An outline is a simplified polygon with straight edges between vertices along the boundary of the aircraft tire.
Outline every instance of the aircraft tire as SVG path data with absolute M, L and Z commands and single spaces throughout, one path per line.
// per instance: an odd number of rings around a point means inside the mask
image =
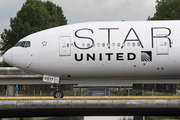
M 54 98 L 63 98 L 64 95 L 62 91 L 58 90 L 60 91 L 55 91 L 54 94 Z

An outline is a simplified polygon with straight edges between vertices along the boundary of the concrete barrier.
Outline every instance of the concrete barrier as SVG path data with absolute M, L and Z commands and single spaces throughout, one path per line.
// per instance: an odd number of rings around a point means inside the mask
M 117 108 L 155 108 L 180 108 L 180 100 L 168 99 L 170 100 L 147 100 L 149 99 L 143 100 L 131 100 L 127 99 L 129 100 L 4 100 L 0 101 L 0 110 L 9 109 L 56 109 L 57 108 L 62 109 L 77 109 L 82 108 L 89 109 L 108 108 L 112 108 L 110 109 Z
M 52 116 L 124 116 L 148 116 L 159 115 L 164 116 L 162 115 L 179 116 L 180 114 L 180 100 L 176 99 L 163 99 L 165 100 L 159 99 L 138 99 L 140 100 L 134 99 L 135 100 L 130 99 L 124 100 L 126 99 L 120 100 L 68 100 L 56 99 L 54 100 L 0 100 L 0 116 L 3 117 L 31 117 Z

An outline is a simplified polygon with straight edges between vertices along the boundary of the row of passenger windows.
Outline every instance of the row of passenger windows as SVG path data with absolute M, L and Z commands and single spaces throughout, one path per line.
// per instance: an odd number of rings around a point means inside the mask
M 29 47 L 30 47 L 30 41 L 22 41 L 17 43 L 16 42 L 15 47 L 21 46 L 22 47 L 26 47 L 24 48 Z
M 119 47 L 123 46 L 124 48 L 125 46 L 129 47 L 134 46 L 132 47 L 138 46 L 139 48 L 140 44 L 139 42 L 137 43 L 133 42 L 133 43 L 132 43 L 129 42 L 125 44 L 124 42 L 122 45 L 119 43 L 112 43 L 111 46 L 113 47 L 117 47 L 115 46 Z M 107 44 L 107 47 L 110 47 L 110 45 L 111 44 L 107 43 L 108 44 L 102 43 L 103 44 L 97 43 L 97 47 L 102 47 L 100 46 L 105 47 Z M 86 44 L 84 43 L 82 43 L 82 47 L 86 47 Z M 87 43 L 87 47 L 90 47 L 90 43 Z M 93 47 L 95 47 L 95 44 L 93 44 Z

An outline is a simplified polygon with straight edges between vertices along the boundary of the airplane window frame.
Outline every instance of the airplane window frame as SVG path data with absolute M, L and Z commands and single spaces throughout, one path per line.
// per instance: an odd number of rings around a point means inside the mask
M 20 47 L 25 47 L 26 43 L 26 41 L 22 41 L 22 44 L 21 42 Z
M 25 44 L 25 48 L 30 47 L 31 46 L 31 42 L 29 41 L 26 42 L 26 44 Z M 29 43 L 29 44 L 28 44 Z M 28 45 L 28 46 L 27 46 Z
M 70 45 L 68 44 L 70 43 L 67 43 L 67 47 L 68 49 Z
M 17 42 L 14 46 L 15 47 L 19 47 L 21 45 L 22 41 L 21 42 Z

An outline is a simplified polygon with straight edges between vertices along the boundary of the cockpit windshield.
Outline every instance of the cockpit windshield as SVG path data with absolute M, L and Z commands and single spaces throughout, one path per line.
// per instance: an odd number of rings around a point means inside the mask
M 25 47 L 30 47 L 30 43 L 31 42 L 27 41 Z
M 29 47 L 30 47 L 30 41 L 21 41 L 17 43 L 16 43 L 14 47 L 26 47 L 24 48 Z
M 26 42 L 23 42 L 19 45 L 22 47 L 24 47 Z
M 19 42 L 15 44 L 15 47 L 20 46 L 20 44 L 23 42 Z

